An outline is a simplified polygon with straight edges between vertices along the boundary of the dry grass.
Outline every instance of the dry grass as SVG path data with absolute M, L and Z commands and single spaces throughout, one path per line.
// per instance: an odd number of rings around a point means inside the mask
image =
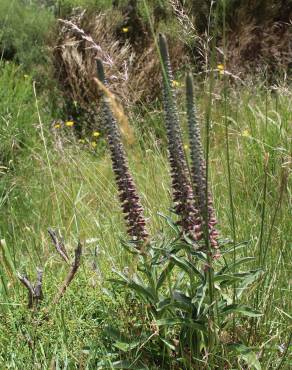
M 138 103 L 153 101 L 158 96 L 160 89 L 160 63 L 153 38 L 139 47 L 130 43 L 130 35 L 121 35 L 122 13 L 117 10 L 108 12 L 97 14 L 88 14 L 84 11 L 74 15 L 70 20 L 59 20 L 60 25 L 57 45 L 54 49 L 54 57 L 58 80 L 62 86 L 64 93 L 67 98 L 77 102 L 84 109 L 88 110 L 92 101 L 96 102 L 96 89 L 92 79 L 96 74 L 95 59 L 100 58 L 105 66 L 106 73 L 110 89 L 122 102 L 125 107 Z M 174 39 L 170 44 L 170 49 L 175 71 L 186 60 L 183 43 Z

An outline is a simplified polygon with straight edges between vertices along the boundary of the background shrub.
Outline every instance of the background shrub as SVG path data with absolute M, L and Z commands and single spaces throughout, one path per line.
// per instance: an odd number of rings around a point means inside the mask
M 3 60 L 12 60 L 23 65 L 26 70 L 33 69 L 33 67 L 39 64 L 43 64 L 47 61 L 48 55 L 46 45 L 46 41 L 50 34 L 54 22 L 54 18 L 52 12 L 48 8 L 37 5 L 32 2 L 17 0 L 13 1 L 5 0 L 0 1 L 0 51 Z

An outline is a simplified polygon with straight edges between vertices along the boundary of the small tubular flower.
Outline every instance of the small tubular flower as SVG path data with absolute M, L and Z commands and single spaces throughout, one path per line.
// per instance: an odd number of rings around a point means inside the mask
M 206 222 L 208 223 L 208 234 L 211 247 L 217 251 L 213 256 L 219 257 L 218 243 L 217 239 L 218 237 L 218 233 L 214 226 L 217 224 L 211 193 L 207 191 L 206 168 L 201 140 L 200 130 L 197 119 L 197 114 L 194 100 L 193 81 L 191 74 L 188 74 L 186 78 L 187 111 L 190 149 L 191 165 L 191 176 L 193 187 L 196 207 L 200 210 L 200 217 L 203 224 Z
M 128 233 L 133 239 L 139 242 L 147 241 L 148 233 L 146 227 L 146 223 L 143 212 L 144 212 L 132 177 L 129 170 L 118 124 L 112 113 L 107 97 L 103 93 L 103 117 L 107 134 L 107 138 L 111 155 L 112 165 L 119 193 L 119 198 L 126 222 Z M 98 59 L 97 62 L 97 75 L 100 82 L 106 86 L 107 86 L 102 61 Z
M 180 218 L 178 223 L 186 234 L 194 240 L 197 241 L 202 238 L 201 223 L 198 215 L 198 211 L 195 207 L 193 191 L 191 186 L 181 134 L 178 111 L 176 105 L 176 96 L 173 88 L 174 82 L 169 56 L 166 38 L 161 33 L 159 36 L 159 45 L 163 66 L 163 99 L 165 115 L 165 120 L 168 142 L 168 147 L 169 159 L 172 183 L 174 208 L 175 212 Z

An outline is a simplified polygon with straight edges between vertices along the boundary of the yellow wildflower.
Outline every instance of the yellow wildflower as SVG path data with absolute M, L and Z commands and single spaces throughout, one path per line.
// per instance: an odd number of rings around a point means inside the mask
M 122 30 L 123 33 L 127 33 L 129 31 L 128 27 L 123 27 Z
M 94 137 L 99 137 L 100 136 L 100 132 L 96 131 L 94 131 L 92 135 Z
M 73 121 L 66 121 L 66 123 L 65 123 L 67 127 L 71 127 L 75 124 L 74 123 Z
M 85 140 L 83 139 L 79 139 L 78 141 L 79 143 L 84 144 L 85 142 Z
M 247 129 L 243 131 L 242 134 L 243 137 L 250 137 L 251 136 L 249 131 Z
M 61 127 L 60 123 L 55 123 L 54 128 L 57 129 Z
M 185 144 L 184 147 L 185 150 L 189 150 L 187 149 L 189 148 L 187 144 Z
M 92 148 L 96 148 L 97 144 L 96 142 L 91 142 L 91 144 Z
M 223 75 L 225 71 L 225 68 L 223 64 L 218 64 L 217 67 L 218 70 L 220 75 Z
M 174 88 L 178 88 L 182 86 L 181 83 L 175 80 L 173 80 L 172 85 Z

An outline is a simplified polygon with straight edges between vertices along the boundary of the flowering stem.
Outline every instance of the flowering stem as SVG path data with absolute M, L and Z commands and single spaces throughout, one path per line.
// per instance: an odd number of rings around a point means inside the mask
M 124 149 L 118 124 L 112 113 L 109 103 L 109 100 L 103 92 L 103 114 L 107 133 L 107 137 L 111 154 L 112 165 L 119 193 L 119 197 L 124 216 L 127 226 L 128 234 L 137 242 L 145 242 L 148 237 L 148 233 L 146 229 L 146 222 L 143 213 L 143 209 L 140 203 L 140 199 L 138 195 L 134 181 L 130 173 Z M 104 85 L 107 86 L 102 61 L 98 59 L 97 62 L 97 73 L 99 81 Z
M 168 149 L 173 191 L 173 200 L 175 207 L 175 212 L 180 218 L 179 224 L 187 235 L 196 241 L 200 240 L 202 235 L 200 220 L 198 216 L 198 211 L 195 207 L 193 191 L 190 182 L 186 159 L 183 147 L 178 113 L 176 105 L 176 99 L 175 92 L 173 88 L 173 78 L 166 39 L 164 35 L 159 34 L 159 45 L 163 67 L 163 98 L 165 114 L 165 119 L 168 142 Z

